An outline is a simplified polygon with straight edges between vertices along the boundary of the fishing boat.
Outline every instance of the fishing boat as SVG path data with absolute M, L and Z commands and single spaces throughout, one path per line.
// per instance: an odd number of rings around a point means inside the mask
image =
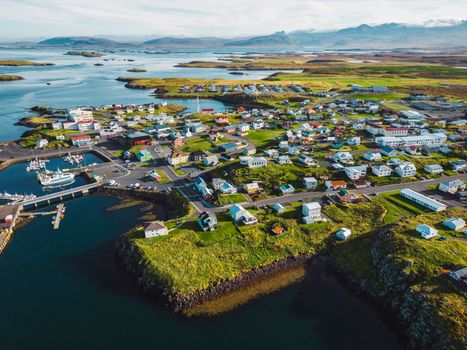
M 66 184 L 68 184 L 74 181 L 74 174 L 70 173 L 64 173 L 59 168 L 56 172 L 46 171 L 42 173 L 38 173 L 37 176 L 39 181 L 42 186 L 56 186 Z

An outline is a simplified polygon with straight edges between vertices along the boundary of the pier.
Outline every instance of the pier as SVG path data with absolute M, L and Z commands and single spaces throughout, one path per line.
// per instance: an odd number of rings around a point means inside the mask
M 62 219 L 62 213 L 65 207 L 63 203 L 60 203 L 57 207 L 56 215 L 54 220 L 52 221 L 53 227 L 54 231 L 55 230 L 59 229 L 60 223 Z

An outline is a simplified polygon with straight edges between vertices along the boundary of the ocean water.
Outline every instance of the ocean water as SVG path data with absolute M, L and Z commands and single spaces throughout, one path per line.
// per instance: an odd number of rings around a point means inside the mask
M 168 311 L 152 298 L 141 293 L 135 280 L 122 270 L 114 255 L 115 240 L 136 223 L 140 212 L 136 206 L 116 211 L 105 210 L 118 202 L 115 198 L 95 195 L 67 202 L 67 211 L 59 231 L 53 231 L 49 217 L 41 217 L 17 231 L 12 241 L 0 258 L 0 348 L 9 350 L 22 349 L 127 349 L 131 348 L 206 349 L 401 349 L 402 345 L 394 332 L 379 319 L 374 310 L 348 292 L 320 265 L 311 267 L 304 281 L 253 301 L 229 313 L 212 317 L 185 317 Z

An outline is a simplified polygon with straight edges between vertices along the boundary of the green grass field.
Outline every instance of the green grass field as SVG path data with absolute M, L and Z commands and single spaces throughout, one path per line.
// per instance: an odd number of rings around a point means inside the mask
M 276 137 L 281 136 L 286 132 L 282 129 L 262 129 L 258 130 L 250 131 L 246 137 L 249 141 L 255 145 L 257 149 L 266 149 L 272 147 L 277 147 L 278 142 L 272 139 Z
M 216 145 L 209 141 L 207 136 L 204 137 L 194 138 L 193 139 L 185 140 L 185 144 L 181 147 L 181 150 L 185 152 L 204 151 L 209 151 L 217 147 Z
M 399 195 L 399 191 L 394 191 L 392 192 L 380 193 L 374 200 L 382 205 L 387 209 L 387 213 L 383 219 L 386 224 L 392 223 L 408 217 L 430 212 L 429 210 Z
M 248 199 L 244 194 L 238 193 L 236 194 L 220 194 L 216 203 L 217 205 L 222 206 L 230 204 L 246 202 L 248 201 Z

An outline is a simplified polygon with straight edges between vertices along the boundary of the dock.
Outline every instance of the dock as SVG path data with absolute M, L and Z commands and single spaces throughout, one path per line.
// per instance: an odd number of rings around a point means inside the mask
M 54 220 L 52 221 L 53 227 L 54 231 L 55 230 L 59 229 L 60 223 L 62 219 L 62 212 L 64 208 L 65 208 L 63 203 L 60 203 L 57 207 L 56 215 Z

